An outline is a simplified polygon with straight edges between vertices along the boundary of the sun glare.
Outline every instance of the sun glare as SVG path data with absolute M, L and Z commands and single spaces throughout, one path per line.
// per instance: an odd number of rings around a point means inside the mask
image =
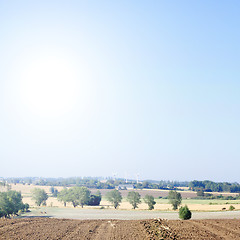
M 40 116 L 47 117 L 58 116 L 64 114 L 72 109 L 75 103 L 77 95 L 77 79 L 74 67 L 70 66 L 68 62 L 62 59 L 54 57 L 46 57 L 48 58 L 39 59 L 30 64 L 25 70 L 22 77 L 22 81 L 21 88 L 22 98 L 25 104 L 31 111 Z

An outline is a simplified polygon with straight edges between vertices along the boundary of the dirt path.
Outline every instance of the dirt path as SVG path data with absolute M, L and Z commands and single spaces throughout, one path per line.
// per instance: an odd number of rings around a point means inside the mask
M 127 220 L 142 220 L 147 219 L 162 218 L 171 220 L 175 220 L 179 219 L 178 211 L 172 211 L 168 212 L 160 211 L 133 210 L 95 209 L 75 208 L 77 209 L 67 208 L 52 208 L 44 207 L 39 209 L 35 209 L 28 213 L 21 215 L 24 217 L 49 217 L 58 218 L 75 219 L 79 219 L 84 220 L 89 219 L 95 220 L 104 219 L 112 220 L 110 219 Z M 192 219 L 240 219 L 240 211 L 222 211 L 220 212 L 192 212 Z M 41 212 L 47 212 L 45 215 L 41 214 Z

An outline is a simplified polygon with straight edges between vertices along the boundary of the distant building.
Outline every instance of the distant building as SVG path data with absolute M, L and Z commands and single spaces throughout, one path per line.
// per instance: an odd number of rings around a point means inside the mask
M 130 190 L 134 189 L 134 186 L 131 184 L 121 184 L 116 187 L 118 191 L 119 190 Z

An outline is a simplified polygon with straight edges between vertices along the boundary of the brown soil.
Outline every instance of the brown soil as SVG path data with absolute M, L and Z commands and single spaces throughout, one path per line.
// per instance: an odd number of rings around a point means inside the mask
M 25 240 L 29 239 L 33 240 L 40 239 L 63 239 L 67 240 L 74 239 L 94 239 L 98 240 L 103 239 L 113 239 L 117 240 L 124 239 L 130 240 L 157 239 L 199 239 L 197 240 L 206 239 L 232 239 L 230 240 L 240 239 L 240 220 L 190 220 L 186 221 L 174 220 L 169 221 L 160 219 L 150 220 L 85 220 L 53 219 L 47 218 L 26 218 L 22 219 L 0 219 L 0 239 L 20 239 Z

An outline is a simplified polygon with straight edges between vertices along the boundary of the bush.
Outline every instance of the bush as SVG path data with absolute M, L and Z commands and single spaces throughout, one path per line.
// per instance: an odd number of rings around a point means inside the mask
M 87 204 L 87 205 L 92 206 L 99 206 L 101 201 L 101 196 L 93 195 L 91 193 L 90 198 L 90 199 Z
M 21 210 L 24 212 L 30 212 L 29 209 L 29 205 L 30 204 L 27 203 L 23 204 Z
M 179 211 L 179 218 L 183 220 L 187 220 L 191 218 L 192 213 L 191 212 L 187 206 L 186 204 L 185 206 L 180 208 Z
M 236 208 L 235 207 L 231 205 L 230 204 L 229 210 L 232 211 Z

